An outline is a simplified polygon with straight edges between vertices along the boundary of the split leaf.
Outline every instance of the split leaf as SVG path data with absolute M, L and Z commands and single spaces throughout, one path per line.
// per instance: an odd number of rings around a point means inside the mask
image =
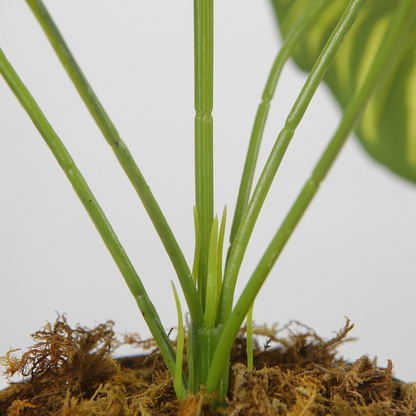
M 404 178 L 416 183 L 416 25 L 412 31 L 402 52 L 386 80 L 373 95 L 361 120 L 356 127 L 355 132 L 362 145 L 373 158 Z M 368 0 L 335 58 L 324 79 L 344 111 L 359 89 L 368 71 L 398 4 L 399 0 Z M 348 3 L 348 0 L 337 0 L 330 4 L 299 44 L 293 55 L 295 62 L 301 69 L 309 72 Z M 302 12 L 311 2 L 311 0 L 295 0 L 290 2 L 283 0 L 272 0 L 282 36 L 285 38 L 291 27 Z

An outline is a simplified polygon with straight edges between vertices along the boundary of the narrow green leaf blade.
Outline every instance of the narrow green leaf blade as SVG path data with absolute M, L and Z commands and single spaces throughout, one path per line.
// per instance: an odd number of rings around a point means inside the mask
M 178 320 L 178 333 L 177 342 L 176 357 L 175 370 L 173 375 L 174 385 L 174 389 L 179 402 L 181 403 L 186 396 L 186 389 L 182 383 L 182 365 L 183 361 L 184 339 L 183 317 L 179 298 L 173 281 L 171 281 L 171 284 L 174 295 L 177 310 Z M 186 382 L 185 386 L 188 384 Z
M 208 263 L 207 283 L 206 288 L 206 295 L 205 308 L 204 323 L 206 327 L 212 328 L 215 323 L 215 315 L 217 302 L 216 297 L 217 291 L 216 287 L 217 281 L 217 256 L 218 234 L 218 219 L 216 215 L 213 222 L 210 237 L 210 241 Z
M 216 300 L 217 304 L 220 296 L 222 284 L 222 262 L 223 246 L 225 230 L 227 211 L 227 205 L 225 205 L 221 222 L 219 235 L 218 239 L 217 260 L 217 277 L 216 289 L 217 291 Z

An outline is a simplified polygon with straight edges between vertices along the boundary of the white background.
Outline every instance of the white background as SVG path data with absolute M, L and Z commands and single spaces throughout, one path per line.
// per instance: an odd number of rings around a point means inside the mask
M 273 269 L 256 302 L 254 312 L 256 324 L 285 324 L 292 318 L 313 327 L 326 340 L 343 326 L 347 315 L 356 326 L 351 335 L 359 339 L 340 348 L 342 355 L 351 360 L 366 354 L 383 366 L 392 358 L 396 376 L 407 381 L 416 381 L 414 346 L 416 340 L 415 271 L 416 223 L 416 187 L 395 176 L 368 158 L 356 140 L 352 136 Z M 92 326 L 112 319 L 117 333 L 138 332 L 145 338 L 149 333 L 134 300 L 90 220 L 51 153 L 4 82 L 0 78 L 0 276 L 0 355 L 5 354 L 10 347 L 24 349 L 31 344 L 30 334 L 56 318 L 56 312 L 66 313 L 70 324 Z M 45 2 L 90 83 L 133 154 L 171 226 L 189 263 L 193 257 L 193 228 L 192 207 L 194 203 L 193 166 L 193 2 L 163 1 L 54 0 Z M 178 281 L 140 201 L 78 95 L 24 0 L 0 0 L 0 45 L 72 155 L 103 208 L 137 270 L 167 329 L 176 325 L 176 313 L 169 280 Z M 233 213 L 248 142 L 256 111 L 270 68 L 279 48 L 280 41 L 269 1 L 235 0 L 215 3 L 215 69 L 214 90 L 215 212 L 221 213 L 225 203 Z M 336 128 L 340 117 L 339 108 L 324 86 L 319 89 L 290 146 L 267 199 L 242 268 L 237 290 L 239 294 Z M 272 105 L 259 160 L 262 167 L 306 76 L 289 63 L 285 68 Z

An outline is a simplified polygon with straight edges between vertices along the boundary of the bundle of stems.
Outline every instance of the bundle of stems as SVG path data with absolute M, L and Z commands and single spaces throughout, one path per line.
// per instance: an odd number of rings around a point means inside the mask
M 185 340 L 181 308 L 175 287 L 172 282 L 177 307 L 179 332 L 176 352 L 140 279 L 109 222 L 72 158 L 25 86 L 0 49 L 0 72 L 48 145 L 95 225 L 131 291 L 173 377 L 176 394 L 180 401 L 186 397 L 188 391 L 195 393 L 204 385 L 208 392 L 220 391 L 222 400 L 228 389 L 229 356 L 232 345 L 247 315 L 250 323 L 254 301 L 275 262 L 328 172 L 343 145 L 362 114 L 371 96 L 394 64 L 416 19 L 416 5 L 414 0 L 401 0 L 376 56 L 359 90 L 348 106 L 337 130 L 292 207 L 263 255 L 234 307 L 234 294 L 239 271 L 253 230 L 269 190 L 294 134 L 331 62 L 358 15 L 366 0 L 351 0 L 310 73 L 278 136 L 258 181 L 253 190 L 253 179 L 262 137 L 269 109 L 283 66 L 301 39 L 332 0 L 312 0 L 290 31 L 273 65 L 256 115 L 233 219 L 227 255 L 223 256 L 226 215 L 226 208 L 220 221 L 214 214 L 213 153 L 213 0 L 194 0 L 195 84 L 195 249 L 193 267 L 189 267 L 172 231 L 147 183 L 129 151 L 78 65 L 64 39 L 41 0 L 26 0 L 47 36 L 72 81 L 138 194 L 163 244 L 177 274 L 189 311 L 191 322 L 188 330 L 187 349 L 188 377 L 182 370 L 182 359 Z M 252 367 L 252 349 L 248 348 L 248 365 Z M 250 326 L 247 344 L 251 344 Z

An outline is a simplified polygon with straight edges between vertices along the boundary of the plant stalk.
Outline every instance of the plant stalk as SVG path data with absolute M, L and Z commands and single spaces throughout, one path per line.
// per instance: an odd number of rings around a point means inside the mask
M 402 0 L 398 5 L 392 20 L 377 54 L 359 92 L 348 105 L 338 129 L 314 170 L 312 176 L 307 182 L 293 206 L 259 263 L 238 301 L 225 326 L 213 358 L 207 383 L 208 392 L 218 390 L 222 372 L 225 365 L 234 340 L 247 314 L 261 287 L 290 236 L 329 170 L 346 140 L 363 113 L 368 102 L 374 92 L 388 74 L 402 50 L 408 36 L 416 23 L 416 3 L 412 0 Z
M 184 256 L 159 206 L 143 176 L 129 151 L 95 94 L 80 68 L 52 18 L 41 0 L 26 0 L 49 40 L 57 55 L 73 83 L 106 140 L 113 150 L 118 160 L 139 196 L 169 256 L 180 282 L 192 318 L 197 322 L 203 322 L 202 309 L 192 277 L 191 273 Z
M 161 351 L 169 370 L 174 374 L 175 368 L 175 352 L 170 341 L 167 336 L 155 308 L 149 298 L 141 281 L 109 222 L 83 177 L 64 145 L 51 126 L 35 101 L 8 61 L 0 48 L 0 72 L 16 97 L 29 116 L 55 157 L 71 184 L 91 219 L 124 278 L 138 305 L 147 324 Z
M 258 108 L 252 132 L 240 186 L 230 236 L 230 246 L 233 244 L 242 221 L 249 202 L 254 174 L 261 142 L 272 98 L 273 98 L 282 69 L 286 61 L 290 57 L 298 43 L 308 30 L 312 27 L 316 20 L 316 18 L 332 0 L 313 0 L 292 27 L 287 35 L 286 39 L 275 60 L 264 90 L 262 97 L 262 101 Z
M 236 282 L 247 246 L 259 214 L 281 162 L 293 136 L 314 94 L 346 35 L 354 22 L 366 0 L 351 0 L 347 8 L 333 32 L 315 64 L 304 86 L 286 120 L 285 125 L 279 135 L 263 170 L 246 211 L 232 247 L 225 272 L 223 285 L 217 315 L 217 323 L 225 325 L 231 313 Z
M 213 189 L 213 120 L 212 116 L 213 102 L 213 0 L 194 0 L 194 16 L 195 92 L 195 183 L 196 205 L 200 222 L 201 250 L 199 263 L 198 286 L 203 312 L 205 309 L 205 298 L 207 281 L 209 249 L 211 228 L 214 216 Z

